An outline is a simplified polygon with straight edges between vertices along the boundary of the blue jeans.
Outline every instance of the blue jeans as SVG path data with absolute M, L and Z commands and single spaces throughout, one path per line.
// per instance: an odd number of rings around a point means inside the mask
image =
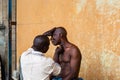
M 62 78 L 60 77 L 55 77 L 51 80 L 62 80 Z M 84 80 L 82 78 L 78 78 L 78 80 Z M 72 80 L 74 80 L 73 78 Z
M 55 77 L 51 80 L 62 80 L 62 78 L 60 77 Z

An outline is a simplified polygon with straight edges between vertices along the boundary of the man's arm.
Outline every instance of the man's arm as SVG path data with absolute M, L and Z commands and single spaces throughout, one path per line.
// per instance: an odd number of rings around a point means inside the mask
M 52 80 L 53 77 L 54 79 L 54 77 L 59 75 L 61 71 L 61 66 L 57 63 L 55 61 L 52 65 L 53 67 L 53 71 L 50 75 L 50 80 Z
M 48 36 L 52 36 L 54 31 L 55 31 L 56 27 L 52 28 L 52 29 L 47 31 L 43 33 L 43 35 Z
M 59 63 L 59 55 L 56 51 L 53 57 L 53 60 L 58 63 Z
M 69 75 L 64 79 L 62 80 L 69 80 L 73 79 L 73 78 L 78 76 L 80 68 L 81 62 L 81 54 L 78 48 L 73 48 L 70 52 L 71 59 L 70 62 L 71 71 Z
M 63 53 L 64 51 L 64 49 L 60 46 L 61 47 L 57 47 L 55 51 L 55 53 L 53 57 L 53 60 L 58 63 L 60 63 L 59 60 L 59 55 Z

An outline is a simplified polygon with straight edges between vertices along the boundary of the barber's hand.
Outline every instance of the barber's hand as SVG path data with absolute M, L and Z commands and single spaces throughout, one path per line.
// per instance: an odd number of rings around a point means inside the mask
M 64 51 L 63 47 L 57 47 L 55 51 L 55 53 L 59 54 L 63 54 L 64 52 Z
M 64 52 L 64 49 L 60 46 L 61 47 L 57 47 L 55 50 L 55 55 L 54 53 L 53 59 L 55 62 L 60 63 L 60 58 L 59 58 L 61 54 L 65 53 Z
M 43 35 L 48 36 L 52 36 L 56 28 L 55 26 L 54 28 L 50 30 L 45 32 L 44 34 L 43 32 Z

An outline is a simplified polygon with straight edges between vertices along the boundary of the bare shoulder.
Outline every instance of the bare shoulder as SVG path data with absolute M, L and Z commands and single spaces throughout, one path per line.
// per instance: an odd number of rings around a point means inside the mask
M 81 51 L 80 50 L 76 45 L 72 44 L 72 46 L 70 48 L 70 55 L 75 56 L 80 56 L 81 58 Z

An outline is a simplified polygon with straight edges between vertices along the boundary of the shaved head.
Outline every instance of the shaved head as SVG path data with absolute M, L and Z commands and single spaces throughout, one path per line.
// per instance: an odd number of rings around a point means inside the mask
M 37 35 L 39 36 L 36 36 L 33 42 L 33 45 L 37 47 L 38 46 L 44 44 L 45 45 L 49 45 L 49 38 L 47 36 L 41 35 Z
M 49 46 L 50 42 L 49 43 L 49 38 L 47 36 L 41 35 L 39 35 L 35 37 L 33 43 L 33 47 L 37 49 L 36 50 L 43 52 L 45 52 L 46 51 Z M 46 50 L 45 49 L 46 47 Z
M 61 33 L 65 38 L 67 36 L 67 32 L 65 28 L 63 27 L 56 27 L 55 33 L 56 32 Z
M 61 44 L 61 40 L 63 40 L 63 39 L 67 41 L 67 32 L 65 28 L 63 27 L 56 27 L 55 32 L 54 30 L 52 37 L 51 35 L 51 40 L 54 46 L 55 44 L 55 46 Z

